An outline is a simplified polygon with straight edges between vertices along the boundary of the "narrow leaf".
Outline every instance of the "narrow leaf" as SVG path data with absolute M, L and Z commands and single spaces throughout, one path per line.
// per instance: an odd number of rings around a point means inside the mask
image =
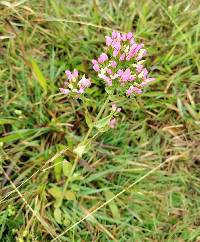
M 8 134 L 7 136 L 1 137 L 0 138 L 0 142 L 5 142 L 5 143 L 14 141 L 18 139 L 23 139 L 29 136 L 30 136 L 36 132 L 36 130 L 34 129 L 29 129 L 27 130 L 21 130 L 17 131 L 14 133 Z
M 47 89 L 47 82 L 44 76 L 43 75 L 43 74 L 36 62 L 32 59 L 31 61 L 32 67 L 33 72 L 35 77 L 38 81 L 40 85 L 46 93 Z
M 83 157 L 82 156 L 85 152 L 86 146 L 81 144 L 80 144 L 74 149 L 74 153 L 76 153 L 79 157 Z
M 57 223 L 62 224 L 62 214 L 60 208 L 55 208 L 54 213 L 54 217 Z
M 48 190 L 48 191 L 53 197 L 57 199 L 58 198 L 62 197 L 62 192 L 60 188 L 56 186 L 53 187 Z
M 62 167 L 62 163 L 64 159 L 65 158 L 61 156 L 61 157 L 56 158 L 54 161 L 54 174 L 57 182 L 59 182 L 61 179 Z
M 68 200 L 72 200 L 72 201 L 76 200 L 76 197 L 74 192 L 70 191 L 66 191 L 64 195 L 64 198 Z
M 109 122 L 111 117 L 109 116 L 111 115 L 107 116 L 101 119 L 96 122 L 95 126 L 97 129 L 101 129 L 108 125 Z
M 93 125 L 93 123 L 92 118 L 87 109 L 86 108 L 85 115 L 86 122 L 89 128 Z
M 0 125 L 9 124 L 15 123 L 17 120 L 11 119 L 6 119 L 2 118 L 1 120 L 0 118 Z
M 72 164 L 68 161 L 67 160 L 63 160 L 63 167 L 62 165 L 63 169 L 63 173 L 67 178 L 69 176 L 72 168 Z
M 120 217 L 120 215 L 118 207 L 115 200 L 113 200 L 108 204 L 112 213 L 113 218 L 115 219 L 119 219 Z M 114 197 L 114 195 L 111 191 L 107 190 L 103 191 L 105 192 L 105 196 L 107 201 Z

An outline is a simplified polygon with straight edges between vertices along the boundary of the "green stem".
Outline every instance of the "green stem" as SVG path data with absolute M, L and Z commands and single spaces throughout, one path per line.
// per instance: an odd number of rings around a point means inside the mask
M 95 121 L 91 126 L 86 134 L 84 139 L 83 142 L 83 143 L 87 143 L 86 142 L 94 127 L 95 123 L 96 122 L 97 122 L 99 118 L 100 118 L 106 107 L 110 99 L 109 94 L 105 101 L 100 110 L 95 120 Z
M 72 176 L 74 172 L 78 162 L 79 158 L 79 157 L 77 154 L 72 167 L 68 177 L 64 185 L 63 192 L 63 198 L 64 196 L 64 195 L 67 189 L 70 179 Z
M 89 137 L 95 125 L 95 124 L 101 116 L 103 113 L 110 99 L 109 94 L 105 101 L 100 110 L 94 122 L 90 127 L 83 140 L 83 144 L 86 144 Z M 69 175 L 67 180 L 64 186 L 63 191 L 63 196 L 66 191 L 70 180 L 75 170 L 78 163 L 79 157 L 77 154 L 75 159 Z

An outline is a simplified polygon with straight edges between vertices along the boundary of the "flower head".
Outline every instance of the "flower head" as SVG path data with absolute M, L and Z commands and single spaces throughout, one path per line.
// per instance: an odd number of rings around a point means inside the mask
M 121 112 L 121 108 L 119 106 L 118 108 L 116 104 L 112 104 L 112 110 L 114 113 L 118 113 Z
M 117 122 L 116 118 L 114 118 L 110 120 L 109 123 L 110 128 L 112 128 L 112 129 L 116 127 Z
M 111 36 L 105 36 L 106 44 L 106 51 L 100 55 L 98 59 L 92 61 L 93 65 L 93 69 L 98 73 L 98 77 L 102 79 L 106 86 L 106 91 L 113 94 L 125 95 L 129 96 L 132 94 L 142 94 L 142 88 L 156 79 L 148 77 L 148 70 L 144 66 L 144 58 L 147 52 L 144 48 L 144 44 L 140 43 L 140 44 L 136 43 L 132 31 L 126 34 L 122 34 L 116 31 L 113 31 Z
M 108 58 L 107 54 L 103 53 L 102 53 L 98 59 L 98 63 L 102 63 L 106 61 Z
M 65 73 L 67 77 L 68 81 L 64 82 L 64 87 L 60 88 L 59 88 L 61 93 L 74 96 L 77 96 L 77 94 L 81 94 L 84 93 L 86 88 L 90 87 L 91 83 L 92 82 L 88 79 L 84 77 L 86 76 L 84 74 L 80 80 L 79 79 L 79 74 L 77 70 L 75 68 L 73 72 L 69 71 L 71 70 L 66 70 Z

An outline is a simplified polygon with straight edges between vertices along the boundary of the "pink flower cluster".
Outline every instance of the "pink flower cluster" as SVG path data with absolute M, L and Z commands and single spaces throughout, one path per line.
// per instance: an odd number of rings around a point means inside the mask
M 67 87 L 65 88 L 59 88 L 62 93 L 65 94 L 82 94 L 85 90 L 87 88 L 91 86 L 91 81 L 89 79 L 85 78 L 85 76 L 84 74 L 80 80 L 78 79 L 79 75 L 78 71 L 75 68 L 73 72 L 72 72 L 68 70 L 65 71 L 68 81 L 63 83 Z
M 149 77 L 147 68 L 145 68 L 144 63 L 145 62 L 144 58 L 147 53 L 146 49 L 144 48 L 144 44 L 140 44 L 136 43 L 133 34 L 130 32 L 126 34 L 118 33 L 120 32 L 113 31 L 111 36 L 106 36 L 105 39 L 106 45 L 105 52 L 101 54 L 96 60 L 92 60 L 93 68 L 98 75 L 98 77 L 102 79 L 106 85 L 106 91 L 110 94 L 117 94 L 122 95 L 126 94 L 128 97 L 132 94 L 141 94 L 143 88 L 151 82 L 156 79 Z M 91 86 L 91 81 L 83 76 L 79 81 L 79 73 L 75 68 L 73 72 L 66 70 L 68 81 L 64 83 L 64 88 L 60 88 L 60 91 L 65 94 L 80 94 L 84 93 L 85 89 Z
M 121 112 L 121 108 L 119 106 L 118 108 L 116 104 L 112 104 L 112 110 L 114 113 L 118 113 Z
M 113 115 L 111 120 L 110 120 L 108 124 L 110 128 L 114 129 L 116 127 L 117 123 L 117 119 L 114 117 L 119 116 L 117 115 L 121 112 L 121 108 L 116 105 L 117 104 L 112 104 L 112 110 L 111 108 L 112 112 L 112 116 Z
M 116 118 L 114 118 L 110 120 L 109 123 L 109 127 L 113 129 L 116 127 L 117 123 L 117 122 Z
M 144 45 L 136 43 L 132 33 L 124 34 L 118 33 L 120 32 L 113 31 L 111 36 L 106 36 L 106 52 L 101 54 L 97 60 L 92 60 L 93 68 L 98 74 L 98 77 L 104 80 L 105 84 L 115 93 L 126 93 L 127 97 L 133 93 L 138 94 L 142 94 L 142 88 L 156 79 L 148 77 L 148 70 L 144 66 L 145 61 L 143 59 L 147 53 L 146 49 L 144 49 Z

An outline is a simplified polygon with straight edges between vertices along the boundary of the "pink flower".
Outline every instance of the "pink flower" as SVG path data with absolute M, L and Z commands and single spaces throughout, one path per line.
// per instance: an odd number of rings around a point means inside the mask
M 129 88 L 126 92 L 126 93 L 128 96 L 132 94 L 133 91 L 132 88 Z
M 148 74 L 148 72 L 146 68 L 144 68 L 142 72 L 143 73 L 143 77 L 145 80 Z
M 66 76 L 71 75 L 71 71 L 67 70 L 66 69 L 65 74 L 68 75 Z
M 155 78 L 149 78 L 145 79 L 141 84 L 140 82 L 140 86 L 144 87 L 145 86 L 151 82 L 155 81 Z
M 108 60 L 108 58 L 107 54 L 103 53 L 102 53 L 98 59 L 98 62 L 101 63 L 106 62 L 104 61 Z
M 130 52 L 132 52 L 137 48 L 138 44 L 134 43 L 130 48 Z
M 114 118 L 110 120 L 109 123 L 110 128 L 112 128 L 112 129 L 116 127 L 116 122 L 117 124 L 116 119 L 117 118 Z
M 94 64 L 93 67 L 94 71 L 99 72 L 100 70 L 99 65 L 98 64 Z
M 71 80 L 73 79 L 73 76 L 71 72 L 72 71 L 66 70 L 65 73 L 68 79 Z
M 132 32 L 129 32 L 126 37 L 127 37 L 128 40 L 130 40 L 133 36 Z
M 123 61 L 125 58 L 125 53 L 123 53 L 120 57 L 120 61 Z
M 73 80 L 71 79 L 79 77 L 78 76 L 78 72 L 75 68 L 72 75 L 71 71 L 67 70 L 65 72 L 66 75 L 69 80 Z
M 105 76 L 103 77 L 105 78 L 103 78 L 106 83 L 108 86 L 112 86 L 112 81 L 109 77 Z
M 112 75 L 112 70 L 111 69 L 107 69 L 106 72 L 110 75 Z
M 127 39 L 127 35 L 126 34 L 122 34 L 121 39 L 122 41 L 126 41 Z
M 97 60 L 92 59 L 94 60 L 92 60 L 93 65 L 98 64 Z
M 141 49 L 138 54 L 137 58 L 135 59 L 138 61 L 142 59 L 147 53 L 146 49 Z
M 139 50 L 143 47 L 144 47 L 144 44 L 140 44 L 136 47 L 135 52 L 135 54 L 138 53 Z
M 139 73 L 138 78 L 146 79 L 147 78 L 148 72 L 146 68 L 144 68 L 140 74 Z
M 105 81 L 108 86 L 112 86 L 112 80 L 104 74 L 99 74 L 99 76 L 98 74 L 99 78 L 103 79 Z
M 121 35 L 118 31 L 117 34 L 117 38 L 116 36 L 117 40 L 121 41 Z
M 119 51 L 118 50 L 114 50 L 113 53 L 113 57 L 116 57 L 118 55 Z
M 78 82 L 78 86 L 80 86 L 82 88 L 86 88 L 90 86 L 91 84 L 90 80 L 85 78 L 84 75 L 81 80 Z
M 142 92 L 142 90 L 134 86 L 130 86 L 130 87 L 126 92 L 127 95 L 130 95 L 134 92 L 138 94 L 141 94 Z
M 133 87 L 133 91 L 138 94 L 141 94 L 142 92 L 143 91 L 139 88 L 135 87 Z
M 119 76 L 122 76 L 124 72 L 123 70 L 119 69 L 117 73 Z
M 119 51 L 121 47 L 121 46 L 120 42 L 116 41 L 113 41 L 112 44 L 112 46 L 114 49 Z
M 69 89 L 59 88 L 60 92 L 64 94 L 69 94 L 70 92 L 70 90 Z
M 129 81 L 133 81 L 137 78 L 136 77 L 135 75 L 130 75 Z
M 137 45 L 138 44 L 133 44 L 130 49 L 130 50 L 128 54 L 128 55 L 131 59 L 136 53 L 137 55 L 137 53 L 143 46 L 143 44 Z
M 119 112 L 117 113 L 121 112 L 121 108 L 118 108 L 116 104 L 112 104 L 112 110 L 115 112 Z
M 74 78 L 78 77 L 78 71 L 75 69 L 74 68 L 73 74 Z
M 117 38 L 117 32 L 115 31 L 112 32 L 112 37 L 113 39 Z
M 80 87 L 80 89 L 78 91 L 79 94 L 81 94 L 85 91 L 83 87 Z
M 143 67 L 143 65 L 139 64 L 136 66 L 136 70 L 138 74 L 139 73 L 142 71 Z
M 112 39 L 111 37 L 107 36 L 105 36 L 106 41 L 106 45 L 109 46 L 111 45 L 113 40 Z
M 65 94 L 69 94 L 73 96 L 71 97 L 80 97 L 76 95 L 78 94 L 82 94 L 85 90 L 87 88 L 91 85 L 91 81 L 90 80 L 85 78 L 85 75 L 83 75 L 81 79 L 78 78 L 79 74 L 77 70 L 75 69 L 74 68 L 73 73 L 71 71 L 67 70 L 65 72 L 69 81 L 65 81 L 64 84 L 68 88 L 59 88 L 62 93 Z M 93 60 L 94 63 L 97 63 L 95 62 L 97 61 Z
M 131 72 L 129 68 L 127 68 L 123 74 L 121 76 L 123 82 L 125 82 L 129 80 L 131 75 Z
M 130 61 L 131 57 L 130 55 L 127 55 L 126 58 L 127 61 Z
M 111 64 L 111 65 L 114 69 L 117 65 L 116 61 L 112 61 Z
M 132 39 L 131 37 L 130 42 L 131 45 L 135 44 L 135 41 L 133 37 Z

